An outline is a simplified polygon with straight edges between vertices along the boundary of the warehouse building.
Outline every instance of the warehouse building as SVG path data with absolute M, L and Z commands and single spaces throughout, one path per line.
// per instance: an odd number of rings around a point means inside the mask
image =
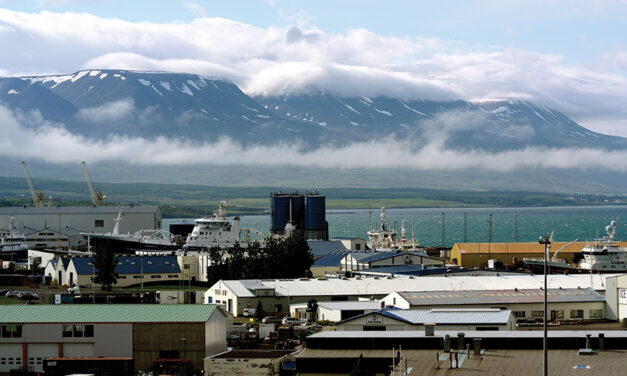
M 440 330 L 475 330 L 480 331 L 515 330 L 516 321 L 511 311 L 494 308 L 477 308 L 471 309 L 467 308 L 449 309 L 438 308 L 440 309 L 420 310 L 380 309 L 376 311 L 366 313 L 338 322 L 335 327 L 339 331 L 385 331 L 408 330 L 423 330 L 427 327 Z
M 118 275 L 116 287 L 123 287 L 133 285 L 151 282 L 158 282 L 177 281 L 182 279 L 182 272 L 176 256 L 150 256 L 120 255 L 117 259 L 116 272 Z M 70 285 L 74 284 L 83 287 L 92 287 L 92 279 L 96 271 L 94 266 L 92 257 L 85 257 L 64 257 L 50 261 L 45 270 L 45 275 L 51 277 L 53 283 L 60 285 Z
M 525 258 L 543 258 L 544 250 L 544 245 L 537 242 L 524 242 L 520 243 L 455 243 L 450 252 L 450 262 L 457 265 L 468 268 L 483 267 L 487 267 L 490 259 L 498 260 L 509 267 L 521 262 Z M 557 250 L 564 247 L 558 254 L 558 258 L 563 259 L 570 264 L 575 263 L 582 257 L 582 250 L 585 246 L 587 242 L 577 242 L 567 245 L 567 242 L 552 242 L 551 256 Z M 622 246 L 625 246 L 624 241 Z
M 333 278 L 269 280 L 220 280 L 204 293 L 204 302 L 224 305 L 226 310 L 236 316 L 241 316 L 245 308 L 256 308 L 260 301 L 265 312 L 287 313 L 290 304 L 309 302 L 312 298 L 317 301 L 356 301 L 362 298 L 382 299 L 393 292 L 400 291 L 455 291 L 490 290 L 541 289 L 544 282 L 543 276 L 535 275 L 497 275 L 488 276 L 433 276 L 427 277 L 363 278 Z M 548 275 L 548 285 L 550 289 L 585 289 L 590 287 L 598 292 L 604 292 L 606 275 Z
M 367 269 L 371 269 L 379 267 L 409 265 L 435 265 L 444 267 L 447 260 L 430 256 L 423 252 L 352 252 L 346 255 L 340 262 L 340 267 L 342 271 L 350 271 Z
M 139 370 L 151 370 L 151 360 L 161 358 L 180 358 L 190 360 L 194 370 L 203 370 L 204 358 L 226 351 L 226 327 L 232 324 L 231 317 L 215 305 L 109 305 L 15 305 L 0 306 L 0 373 L 18 369 L 41 372 L 44 358 L 53 357 L 82 357 L 135 358 L 135 367 Z
M 464 375 L 475 374 L 498 375 L 542 375 L 542 331 L 478 331 L 436 330 L 432 335 L 423 331 L 323 331 L 306 337 L 306 348 L 296 356 L 296 367 L 299 375 L 348 375 L 353 371 L 358 360 L 372 373 L 378 375 L 389 375 L 392 366 L 396 374 L 408 374 L 406 370 L 411 371 L 410 375 Z M 621 374 L 627 367 L 627 331 L 592 331 L 548 330 L 548 370 L 551 375 L 578 375 L 583 374 L 606 375 Z
M 511 290 L 488 290 L 460 291 L 394 292 L 382 299 L 386 307 L 395 307 L 403 309 L 456 308 L 493 308 L 511 310 L 517 319 L 528 319 L 541 321 L 544 316 L 544 290 L 538 289 L 517 289 Z M 605 319 L 605 296 L 591 289 L 560 289 L 547 289 L 548 308 L 550 321 L 591 320 Z
M 620 275 L 615 275 L 607 276 L 606 281 L 607 285 L 605 294 L 606 300 L 606 315 L 607 319 L 612 320 L 624 321 L 627 317 L 627 274 L 622 274 Z
M 311 321 L 322 321 L 337 322 L 343 320 L 369 312 L 376 311 L 382 308 L 380 301 L 361 300 L 357 301 L 336 301 L 316 302 L 317 306 L 315 310 L 309 308 L 307 303 L 290 304 L 290 316 L 296 317 L 302 320 Z
M 0 226 L 10 228 L 11 218 L 13 218 L 15 228 L 26 227 L 34 229 L 50 229 L 63 234 L 72 229 L 82 232 L 91 233 L 106 233 L 111 232 L 115 224 L 114 220 L 121 208 L 114 206 L 52 207 L 0 207 Z M 123 220 L 119 223 L 119 233 L 133 233 L 142 229 L 161 229 L 161 214 L 158 206 L 150 205 L 140 206 L 126 206 L 122 207 Z

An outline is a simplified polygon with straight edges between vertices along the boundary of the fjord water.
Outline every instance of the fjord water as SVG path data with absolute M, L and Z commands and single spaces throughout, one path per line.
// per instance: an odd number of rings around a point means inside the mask
M 515 222 L 518 222 L 518 242 L 536 242 L 538 237 L 554 230 L 554 241 L 570 241 L 576 239 L 581 241 L 592 240 L 605 234 L 605 227 L 612 220 L 617 220 L 617 240 L 627 240 L 627 206 L 586 206 L 584 207 L 524 207 L 478 208 L 426 208 L 386 209 L 386 217 L 389 228 L 395 225 L 400 237 L 401 222 L 404 218 L 408 239 L 413 228 L 420 244 L 427 246 L 440 246 L 444 236 L 444 245 L 451 247 L 455 242 L 464 242 L 464 213 L 467 213 L 467 230 L 466 238 L 468 242 L 488 242 L 490 213 L 492 216 L 492 242 L 515 242 Z M 369 227 L 369 209 L 327 210 L 330 238 L 341 236 L 355 236 L 366 238 Z M 242 216 L 242 227 L 255 228 L 267 233 L 270 225 L 270 215 Z M 380 208 L 372 208 L 372 227 L 380 226 Z M 163 219 L 163 225 L 166 230 L 173 219 Z M 444 228 L 442 224 L 442 213 L 444 213 Z

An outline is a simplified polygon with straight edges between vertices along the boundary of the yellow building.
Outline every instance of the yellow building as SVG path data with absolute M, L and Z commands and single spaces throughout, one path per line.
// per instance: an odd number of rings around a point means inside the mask
M 474 268 L 478 266 L 487 267 L 489 259 L 495 259 L 500 261 L 505 265 L 511 266 L 525 258 L 543 258 L 544 245 L 537 242 L 527 242 L 525 243 L 456 243 L 452 248 L 450 254 L 450 262 L 468 268 Z M 587 242 L 575 242 L 560 250 L 557 258 L 565 260 L 571 264 L 577 261 L 581 255 L 581 251 L 585 246 Z M 553 256 L 554 252 L 569 243 L 567 242 L 553 242 L 550 256 Z

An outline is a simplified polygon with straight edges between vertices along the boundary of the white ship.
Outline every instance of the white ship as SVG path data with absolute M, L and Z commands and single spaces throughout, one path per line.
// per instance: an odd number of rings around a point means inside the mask
M 242 229 L 240 226 L 240 217 L 227 218 L 226 213 L 226 208 L 228 205 L 226 201 L 221 201 L 217 212 L 214 212 L 212 216 L 200 218 L 195 221 L 195 226 L 187 238 L 184 247 L 187 250 L 207 250 L 213 247 L 228 248 L 232 247 L 237 243 L 243 248 L 247 247 L 251 241 L 250 232 L 260 235 L 264 239 L 265 235 L 258 231 L 253 229 Z
M 612 220 L 606 228 L 607 235 L 602 239 L 596 241 L 592 244 L 586 244 L 582 251 L 584 257 L 577 266 L 579 270 L 596 273 L 622 273 L 627 272 L 627 248 L 621 246 L 620 242 L 615 241 L 616 231 L 617 226 L 616 221 Z

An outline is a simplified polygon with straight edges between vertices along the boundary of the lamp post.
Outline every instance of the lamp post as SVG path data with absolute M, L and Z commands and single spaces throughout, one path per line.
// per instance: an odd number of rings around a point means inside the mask
M 547 336 L 547 261 L 551 246 L 552 236 L 547 235 L 547 236 L 539 238 L 539 244 L 544 244 L 545 248 L 544 257 L 544 291 L 543 332 L 543 376 L 548 376 L 548 359 Z

